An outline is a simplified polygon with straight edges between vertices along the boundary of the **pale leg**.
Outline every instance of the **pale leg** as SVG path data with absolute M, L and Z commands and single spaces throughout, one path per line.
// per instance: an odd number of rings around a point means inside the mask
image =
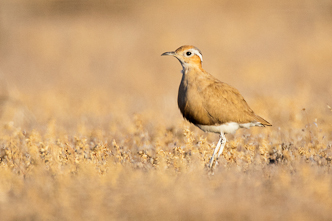
M 214 160 L 214 158 L 218 150 L 219 149 L 222 142 L 223 138 L 221 135 L 217 145 L 211 158 L 209 163 L 209 167 L 211 168 Z
M 221 145 L 219 151 L 217 159 L 219 158 L 222 153 L 226 143 L 226 138 L 224 134 L 222 132 L 220 135 L 222 139 Z

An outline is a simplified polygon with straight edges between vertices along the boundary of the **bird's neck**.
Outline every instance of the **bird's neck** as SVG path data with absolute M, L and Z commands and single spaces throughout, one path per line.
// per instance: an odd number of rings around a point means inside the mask
M 182 72 L 183 76 L 184 75 L 187 73 L 191 72 L 193 70 L 201 71 L 205 72 L 204 71 L 202 68 L 201 64 L 198 64 L 194 63 L 196 64 L 188 63 L 181 63 L 182 67 L 183 68 L 181 72 Z

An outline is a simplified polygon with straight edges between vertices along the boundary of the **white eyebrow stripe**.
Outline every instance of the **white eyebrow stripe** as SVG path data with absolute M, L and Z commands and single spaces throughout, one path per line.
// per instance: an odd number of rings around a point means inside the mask
M 199 56 L 202 63 L 203 59 L 201 53 L 196 49 L 193 48 L 192 50 L 194 53 L 195 54 Z

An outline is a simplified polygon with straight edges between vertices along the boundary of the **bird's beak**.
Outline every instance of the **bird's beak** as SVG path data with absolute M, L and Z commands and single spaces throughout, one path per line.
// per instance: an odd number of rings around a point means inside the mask
M 173 51 L 171 52 L 166 52 L 161 55 L 162 56 L 174 56 L 177 54 Z

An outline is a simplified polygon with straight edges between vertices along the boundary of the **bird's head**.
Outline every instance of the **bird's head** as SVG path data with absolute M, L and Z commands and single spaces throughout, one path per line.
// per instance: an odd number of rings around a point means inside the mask
M 161 55 L 163 56 L 170 55 L 176 57 L 180 62 L 184 69 L 186 68 L 193 67 L 197 66 L 197 67 L 201 68 L 202 60 L 203 62 L 202 54 L 199 49 L 193 46 L 186 45 L 180 47 L 174 51 L 170 52 L 166 52 Z

